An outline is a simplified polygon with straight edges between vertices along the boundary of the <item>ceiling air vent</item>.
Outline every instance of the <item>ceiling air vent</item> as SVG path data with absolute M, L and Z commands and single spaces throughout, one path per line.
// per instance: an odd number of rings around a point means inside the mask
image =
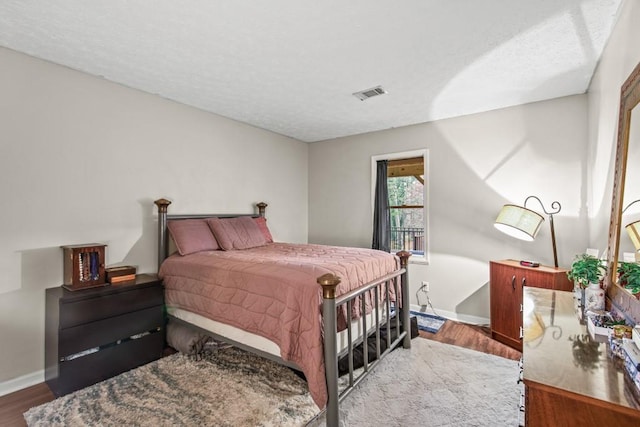
M 388 93 L 380 86 L 379 86 L 361 91 L 352 94 L 362 101 L 377 96 L 382 95 Z

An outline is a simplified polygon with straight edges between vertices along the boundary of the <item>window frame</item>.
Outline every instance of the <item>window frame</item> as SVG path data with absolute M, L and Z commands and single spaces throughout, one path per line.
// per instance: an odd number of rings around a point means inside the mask
M 412 255 L 409 259 L 410 263 L 430 264 L 430 242 L 429 219 L 429 153 L 428 149 L 415 150 L 375 155 L 371 157 L 371 213 L 373 217 L 375 206 L 375 193 L 377 161 L 382 160 L 391 160 L 406 159 L 416 157 L 423 157 L 423 176 L 425 181 L 423 191 L 423 207 L 425 246 L 424 256 L 416 255 Z

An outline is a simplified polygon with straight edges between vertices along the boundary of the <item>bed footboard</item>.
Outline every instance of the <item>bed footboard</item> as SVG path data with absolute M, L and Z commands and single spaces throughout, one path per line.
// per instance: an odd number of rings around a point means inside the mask
M 412 253 L 401 251 L 396 254 L 400 259 L 400 269 L 388 275 L 378 279 L 354 291 L 336 298 L 336 289 L 340 282 L 340 278 L 332 274 L 325 274 L 317 279 L 323 290 L 323 313 L 325 369 L 328 398 L 326 409 L 326 425 L 331 426 L 339 426 L 339 404 L 382 358 L 401 343 L 404 348 L 411 348 L 409 299 L 408 260 Z M 357 377 L 354 375 L 353 358 L 354 345 L 350 325 L 348 331 L 349 384 L 340 392 L 338 385 L 339 372 L 338 367 L 337 334 L 337 309 L 343 304 L 347 306 L 347 313 L 351 313 L 352 304 L 361 296 L 372 291 L 374 295 L 376 322 L 375 328 L 376 350 L 376 360 L 370 364 L 368 358 L 366 333 L 362 343 L 364 362 L 363 370 Z M 385 292 L 387 340 L 386 350 L 381 352 L 380 320 L 378 316 L 380 309 L 380 292 Z M 395 340 L 391 341 L 390 325 L 391 321 L 390 293 L 392 287 L 401 304 L 396 304 L 395 317 L 396 331 L 403 331 L 397 334 Z M 367 331 L 366 316 L 362 316 L 363 331 Z M 366 298 L 360 298 L 365 312 Z M 401 289 L 398 294 L 398 281 Z

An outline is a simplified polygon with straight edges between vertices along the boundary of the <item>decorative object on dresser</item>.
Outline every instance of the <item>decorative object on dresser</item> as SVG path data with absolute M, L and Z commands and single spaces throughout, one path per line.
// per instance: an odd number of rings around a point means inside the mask
M 566 269 L 541 265 L 537 267 L 525 267 L 515 260 L 490 261 L 490 302 L 491 332 L 493 338 L 522 352 L 522 338 L 523 334 L 522 325 L 523 300 L 522 293 L 525 286 L 562 290 L 573 290 L 573 284 L 568 280 Z
M 544 213 L 548 215 L 550 225 L 554 262 L 554 266 L 558 268 L 558 262 L 553 215 L 559 213 L 561 209 L 561 204 L 557 201 L 552 202 L 550 211 L 547 211 L 543 204 L 537 196 L 528 196 L 525 200 L 523 207 L 511 204 L 504 205 L 495 221 L 494 226 L 504 233 L 516 238 L 527 241 L 533 241 L 537 234 L 544 219 L 541 215 L 534 211 L 527 208 L 527 202 L 531 199 L 537 200 L 540 204 Z
M 602 310 L 591 310 L 586 316 L 587 329 L 591 338 L 595 340 L 597 335 L 609 338 L 615 326 L 625 325 L 624 319 L 616 319 L 610 312 Z
M 585 313 L 590 310 L 604 310 L 605 306 L 605 293 L 602 283 L 606 274 L 606 265 L 604 261 L 592 255 L 584 253 L 577 255 L 572 263 L 571 268 L 567 273 L 568 279 L 574 282 L 574 291 L 576 288 L 582 290 L 582 295 L 580 299 L 582 308 Z
M 136 273 L 137 269 L 135 266 L 114 266 L 112 267 L 108 267 L 105 269 L 106 279 L 109 283 L 114 284 L 120 284 L 125 282 L 134 281 L 136 277 Z
M 594 256 L 587 254 L 578 254 L 572 263 L 571 268 L 567 273 L 568 278 L 576 284 L 584 288 L 593 283 L 599 284 L 603 279 L 606 273 L 606 266 L 603 261 Z
M 106 285 L 105 274 L 105 249 L 106 245 L 95 243 L 89 244 L 67 245 L 61 247 L 63 251 L 63 286 L 70 291 L 95 287 Z
M 599 283 L 589 283 L 589 286 L 585 289 L 584 310 L 586 314 L 588 311 L 597 310 L 604 310 L 605 306 L 605 292 Z
M 46 288 L 45 363 L 45 380 L 54 394 L 59 396 L 95 383 L 161 357 L 164 346 L 164 299 L 162 282 L 154 275 L 137 275 L 135 280 L 119 286 L 110 286 L 71 292 L 65 287 Z

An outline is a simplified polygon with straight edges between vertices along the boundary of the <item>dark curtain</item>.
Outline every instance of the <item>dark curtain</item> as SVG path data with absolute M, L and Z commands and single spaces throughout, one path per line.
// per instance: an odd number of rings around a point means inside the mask
M 373 234 L 372 248 L 390 252 L 390 237 L 391 233 L 390 220 L 390 216 L 387 181 L 387 160 L 381 160 L 377 162 L 377 169 L 375 193 L 374 215 Z

